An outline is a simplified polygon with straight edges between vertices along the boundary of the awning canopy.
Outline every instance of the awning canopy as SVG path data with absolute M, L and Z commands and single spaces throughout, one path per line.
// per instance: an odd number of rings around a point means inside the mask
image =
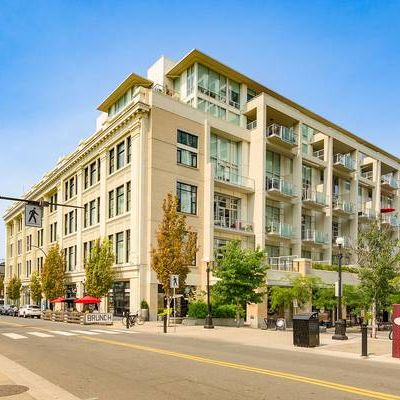
M 81 298 L 74 301 L 75 303 L 88 304 L 97 304 L 101 302 L 101 300 L 95 297 L 89 296 L 85 296 Z
M 58 297 L 56 298 L 55 298 L 51 300 L 50 299 L 50 303 L 61 303 L 65 301 L 65 298 L 63 297 Z

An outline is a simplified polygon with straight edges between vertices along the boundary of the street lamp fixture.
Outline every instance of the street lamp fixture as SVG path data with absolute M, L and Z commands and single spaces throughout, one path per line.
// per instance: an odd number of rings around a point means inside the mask
M 205 321 L 204 328 L 207 329 L 213 329 L 214 327 L 211 314 L 210 292 L 210 265 L 212 261 L 209 259 L 203 259 L 206 264 L 207 268 L 206 267 L 207 277 L 207 315 Z
M 344 237 L 336 237 L 336 243 L 339 249 L 338 258 L 338 306 L 337 319 L 335 323 L 335 333 L 332 337 L 332 339 L 337 340 L 347 340 L 348 338 L 346 335 L 346 320 L 342 320 L 342 259 L 343 255 L 342 252 L 342 248 L 344 244 Z

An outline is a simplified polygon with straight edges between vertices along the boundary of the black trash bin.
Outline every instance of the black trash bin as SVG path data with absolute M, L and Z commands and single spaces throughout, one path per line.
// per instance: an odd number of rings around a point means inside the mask
M 317 312 L 312 312 L 310 313 L 304 313 L 293 316 L 293 345 L 301 347 L 314 347 L 319 346 L 320 341 L 319 338 L 319 320 Z

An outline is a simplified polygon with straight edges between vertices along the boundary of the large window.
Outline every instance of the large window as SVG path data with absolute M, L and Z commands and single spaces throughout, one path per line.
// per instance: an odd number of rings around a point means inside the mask
M 74 210 L 69 212 L 64 215 L 64 234 L 67 235 L 73 233 L 77 231 L 77 209 Z
M 120 169 L 131 162 L 132 154 L 132 143 L 130 135 L 129 137 L 119 143 L 114 147 L 109 150 L 109 175 Z
M 194 87 L 194 65 L 192 65 L 187 71 L 187 80 L 186 82 L 187 96 L 190 96 L 192 93 L 193 95 Z
M 50 196 L 49 200 L 50 206 L 49 204 L 49 209 L 50 213 L 57 210 L 57 200 L 58 196 L 57 193 L 54 193 L 54 194 Z
M 77 181 L 77 176 L 73 176 L 64 182 L 64 200 L 66 201 L 77 195 L 77 186 L 78 188 Z
M 74 271 L 77 263 L 77 247 L 76 245 L 64 249 L 64 255 L 66 263 L 66 271 Z
M 219 101 L 225 103 L 226 101 L 226 77 L 219 74 L 200 64 L 198 64 L 198 90 L 202 93 Z
M 237 82 L 230 79 L 229 82 L 229 105 L 230 105 L 238 109 L 240 109 L 240 84 Z
M 108 198 L 108 217 L 111 218 L 122 214 L 126 212 L 130 211 L 131 205 L 131 183 L 130 181 L 123 185 L 122 185 L 117 188 L 113 190 L 109 191 Z
M 117 169 L 118 169 L 122 168 L 125 164 L 125 142 L 121 142 L 121 143 L 117 145 L 117 161 L 116 165 Z
M 198 141 L 198 137 L 189 133 L 179 130 L 177 132 L 177 163 L 185 165 L 192 167 L 197 168 L 197 157 Z
M 215 178 L 234 183 L 238 183 L 240 178 L 239 179 L 240 172 L 239 168 L 240 160 L 239 142 L 234 142 L 227 139 L 215 135 L 211 135 L 211 161 L 213 165 Z
M 94 161 L 84 168 L 84 189 L 86 189 L 91 186 L 100 181 L 100 159 L 96 159 L 98 160 Z
M 124 211 L 124 205 L 125 197 L 124 188 L 124 184 L 116 189 L 116 215 L 119 215 L 123 213 Z
M 177 184 L 178 209 L 178 211 L 191 214 L 197 214 L 197 186 L 194 186 L 179 182 Z
M 216 193 L 214 196 L 214 225 L 226 228 L 234 228 L 238 226 L 239 221 L 240 217 L 240 199 L 229 196 Z
M 124 262 L 124 232 L 120 232 L 116 234 L 116 241 L 115 239 L 116 247 L 116 264 L 120 264 Z
M 271 151 L 267 151 L 266 154 L 266 176 L 269 178 L 280 178 L 280 155 Z
M 114 190 L 113 190 L 109 192 L 108 197 L 108 214 L 109 218 L 115 217 L 114 216 Z

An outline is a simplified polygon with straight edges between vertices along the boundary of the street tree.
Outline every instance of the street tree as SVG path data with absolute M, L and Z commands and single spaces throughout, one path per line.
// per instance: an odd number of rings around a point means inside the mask
M 35 272 L 32 273 L 30 281 L 30 292 L 32 299 L 34 303 L 39 304 L 42 298 L 42 286 L 40 277 L 39 273 L 35 271 Z
M 151 255 L 151 265 L 157 276 L 158 280 L 163 287 L 165 295 L 167 299 L 167 307 L 169 310 L 170 282 L 170 275 L 179 275 L 179 284 L 181 289 L 185 284 L 186 279 L 197 253 L 197 236 L 187 224 L 186 216 L 178 212 L 178 198 L 169 193 L 164 200 L 162 205 L 163 215 L 162 220 L 156 233 L 156 246 L 152 248 Z
M 400 241 L 392 237 L 392 233 L 390 229 L 382 225 L 380 221 L 373 221 L 364 229 L 359 232 L 357 245 L 355 250 L 358 258 L 358 263 L 359 269 L 358 276 L 360 280 L 360 285 L 365 294 L 365 299 L 367 303 L 371 308 L 372 322 L 372 336 L 376 338 L 376 325 L 377 314 L 386 307 L 390 295 L 394 292 L 393 280 L 399 275 L 400 249 Z
M 256 250 L 248 249 L 242 249 L 239 241 L 230 241 L 221 250 L 221 257 L 217 258 L 212 272 L 215 277 L 219 279 L 213 287 L 213 296 L 217 302 L 224 304 L 234 304 L 236 307 L 236 317 L 238 326 L 240 321 L 240 311 L 246 304 L 262 302 L 264 296 L 267 290 L 266 281 L 266 277 L 268 266 L 265 259 L 265 255 L 264 251 L 258 248 Z
M 2 276 L 4 275 L 0 276 L 0 295 L 2 296 L 4 293 L 4 276 Z
M 20 298 L 22 284 L 20 278 L 14 275 L 10 280 L 7 287 L 7 294 L 8 298 L 14 302 L 18 302 Z
M 47 300 L 62 296 L 63 296 L 65 292 L 65 261 L 63 253 L 58 244 L 56 244 L 49 249 L 47 256 L 45 259 L 42 275 L 41 273 L 42 290 Z
M 112 249 L 112 243 L 107 239 L 103 239 L 101 242 L 97 240 L 85 264 L 85 275 L 86 279 L 85 286 L 85 290 L 88 295 L 100 298 L 107 295 L 112 286 L 115 274 L 115 271 L 113 267 L 114 261 L 114 255 Z

